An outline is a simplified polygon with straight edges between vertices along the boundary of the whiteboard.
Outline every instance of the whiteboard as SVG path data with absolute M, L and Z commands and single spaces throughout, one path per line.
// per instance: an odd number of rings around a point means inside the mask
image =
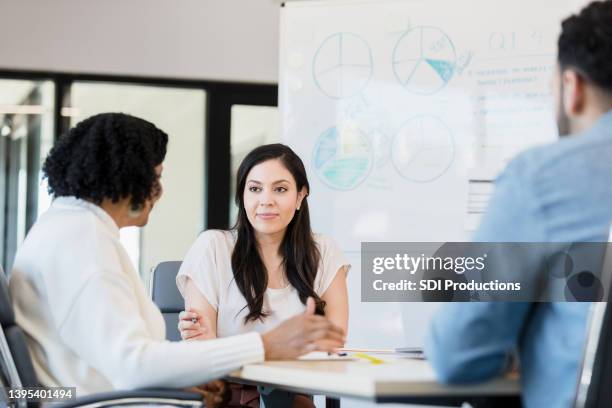
M 562 19 L 579 8 L 580 0 L 501 1 L 483 0 L 412 0 L 332 1 L 290 1 L 282 8 L 280 35 L 279 106 L 281 110 L 283 139 L 304 159 L 311 186 L 310 202 L 313 230 L 333 236 L 354 263 L 349 278 L 351 313 L 349 343 L 367 346 L 419 345 L 434 305 L 418 304 L 361 303 L 360 298 L 359 248 L 362 241 L 465 241 L 477 226 L 492 190 L 491 182 L 512 157 L 528 147 L 557 139 L 550 82 L 556 61 L 556 43 Z

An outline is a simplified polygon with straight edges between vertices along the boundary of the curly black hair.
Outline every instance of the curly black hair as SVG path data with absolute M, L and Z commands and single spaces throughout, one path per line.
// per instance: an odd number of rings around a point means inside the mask
M 581 10 L 579 14 L 570 16 L 562 22 L 562 31 L 558 41 L 558 60 L 562 69 L 573 68 L 606 92 L 612 92 L 612 0 L 593 2 Z
M 86 199 L 99 205 L 105 198 L 116 202 L 125 198 L 130 198 L 133 209 L 141 208 L 146 200 L 156 194 L 160 186 L 155 170 L 165 157 L 168 139 L 167 134 L 148 121 L 122 113 L 103 113 L 88 118 L 80 122 L 57 141 L 45 160 L 43 167 L 44 176 L 48 181 L 48 190 L 54 197 L 69 196 Z

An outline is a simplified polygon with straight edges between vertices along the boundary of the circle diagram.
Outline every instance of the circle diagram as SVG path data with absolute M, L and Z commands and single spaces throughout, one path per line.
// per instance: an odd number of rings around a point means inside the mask
M 337 127 L 331 127 L 321 134 L 314 148 L 312 159 L 313 168 L 320 179 L 329 187 L 337 190 L 346 191 L 354 189 L 366 179 L 373 165 L 373 160 L 370 143 L 366 136 L 356 128 L 345 128 L 339 131 Z
M 422 115 L 410 119 L 404 123 L 394 138 L 392 145 L 392 163 L 401 176 L 412 182 L 425 183 L 434 181 L 446 173 L 454 161 L 455 155 L 455 142 L 451 131 L 439 118 L 429 115 Z
M 393 71 L 396 78 L 403 87 L 410 92 L 421 95 L 431 95 L 443 89 L 453 77 L 455 71 L 457 55 L 453 43 L 445 33 L 438 28 L 422 26 L 411 29 L 402 35 L 398 40 L 393 51 L 392 61 Z
M 313 74 L 314 82 L 321 92 L 331 98 L 340 99 L 356 95 L 366 87 L 373 74 L 373 60 L 371 51 L 367 42 L 357 35 L 352 33 L 343 32 L 334 34 L 325 39 L 314 55 L 313 62 Z

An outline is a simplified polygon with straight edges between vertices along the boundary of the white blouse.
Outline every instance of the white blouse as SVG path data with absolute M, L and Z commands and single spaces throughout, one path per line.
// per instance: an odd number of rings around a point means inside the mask
M 76 386 L 78 395 L 112 390 L 152 387 L 182 387 L 200 384 L 227 374 L 245 364 L 263 361 L 264 351 L 260 335 L 256 333 L 203 342 L 170 342 L 165 340 L 164 320 L 159 310 L 150 300 L 119 239 L 119 229 L 110 216 L 99 206 L 71 197 L 61 197 L 54 200 L 49 210 L 39 218 L 18 250 L 10 280 L 10 287 L 18 323 L 25 332 L 36 372 L 41 383 L 46 386 Z
M 300 301 L 297 290 L 291 285 L 281 289 L 268 288 L 264 296 L 263 310 L 270 314 L 263 321 L 259 320 L 244 323 L 244 317 L 249 313 L 246 301 L 235 282 L 231 262 L 231 257 L 235 244 L 235 233 L 231 231 L 209 230 L 202 233 L 192 245 L 183 262 L 177 277 L 177 285 L 183 296 L 186 283 L 190 279 L 212 307 L 217 311 L 217 337 L 224 337 L 254 331 L 262 333 L 276 327 L 279 323 L 304 311 L 306 307 Z M 314 238 L 321 255 L 320 263 L 314 283 L 314 290 L 321 297 L 331 284 L 340 268 L 344 266 L 351 266 L 336 243 L 331 238 L 315 233 Z

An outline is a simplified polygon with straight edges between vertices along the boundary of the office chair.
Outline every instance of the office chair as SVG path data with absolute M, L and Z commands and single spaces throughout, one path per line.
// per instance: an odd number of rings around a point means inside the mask
M 172 341 L 181 341 L 180 333 L 178 329 L 178 315 L 184 308 L 184 300 L 177 287 L 175 279 L 181 265 L 182 261 L 167 261 L 159 263 L 156 267 L 152 269 L 150 281 L 150 288 L 151 298 L 161 311 L 166 323 L 166 339 Z
M 612 407 L 612 369 L 612 302 L 594 302 L 591 307 L 588 332 L 584 350 L 581 370 L 579 374 L 574 408 L 597 408 Z M 612 244 L 608 243 L 602 271 L 602 280 L 609 296 L 612 289 Z
M 612 389 L 610 385 L 612 381 L 612 348 L 610 344 L 612 338 L 612 303 L 606 302 L 600 302 L 592 304 L 590 323 L 583 358 L 583 363 L 579 378 L 574 408 L 603 408 L 612 406 Z
M 36 387 L 40 386 L 34 370 L 27 346 L 24 333 L 16 323 L 6 278 L 1 267 L 0 270 L 0 321 L 2 329 L 0 333 L 0 359 L 2 383 L 6 388 Z M 199 394 L 171 389 L 145 389 L 130 391 L 116 391 L 90 395 L 54 405 L 52 406 L 60 408 L 74 408 L 79 407 L 100 408 L 114 406 L 131 406 L 138 405 L 156 406 L 189 407 L 194 408 L 203 406 L 202 398 Z M 15 405 L 20 408 L 37 406 L 40 404 L 23 400 L 17 400 Z

